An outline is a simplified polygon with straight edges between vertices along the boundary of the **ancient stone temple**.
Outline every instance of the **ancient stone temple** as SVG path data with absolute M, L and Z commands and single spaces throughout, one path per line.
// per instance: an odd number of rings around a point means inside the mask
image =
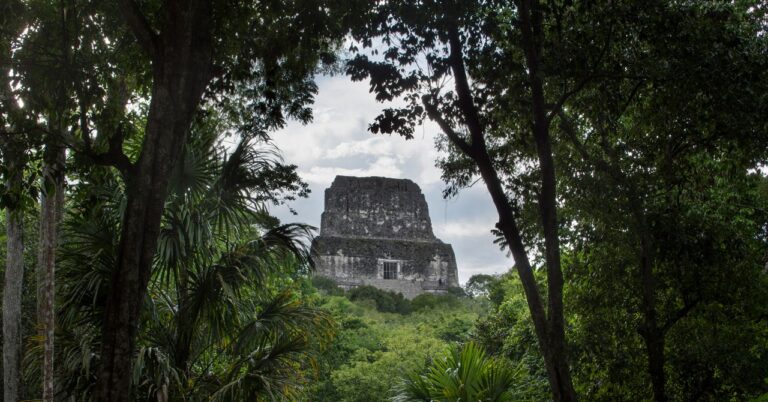
M 458 285 L 457 267 L 452 247 L 436 238 L 433 233 L 426 200 L 418 185 L 410 180 L 378 177 L 359 177 L 337 176 L 330 187 L 325 190 L 325 209 L 322 215 L 320 235 L 314 239 L 313 245 L 316 255 L 316 274 L 335 280 L 339 286 L 346 289 L 363 285 L 370 285 L 378 288 L 402 293 L 408 299 L 427 292 L 440 293 Z

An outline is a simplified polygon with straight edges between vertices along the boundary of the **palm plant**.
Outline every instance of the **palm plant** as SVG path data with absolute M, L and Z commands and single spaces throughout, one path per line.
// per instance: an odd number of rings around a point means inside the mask
M 216 140 L 217 125 L 200 125 L 184 149 L 184 159 L 175 173 L 166 206 L 150 286 L 144 307 L 133 376 L 135 400 L 186 400 L 292 399 L 300 390 L 304 371 L 311 365 L 313 351 L 332 335 L 329 315 L 303 303 L 291 290 L 291 283 L 312 266 L 308 246 L 312 227 L 298 224 L 281 225 L 265 211 L 265 203 L 277 203 L 307 190 L 297 177 L 294 166 L 283 165 L 273 150 L 258 146 L 256 138 L 244 138 L 229 151 Z M 68 242 L 62 251 L 58 347 L 64 359 L 58 367 L 60 395 L 88 401 L 98 358 L 103 303 L 115 258 L 123 204 L 121 182 L 111 171 L 96 170 L 85 173 L 65 225 Z
M 505 361 L 487 356 L 482 348 L 471 341 L 462 347 L 455 346 L 444 357 L 434 360 L 428 367 L 424 373 L 408 373 L 396 391 L 396 395 L 391 399 L 395 402 L 479 402 L 504 402 L 514 400 L 514 387 L 520 378 L 520 370 L 512 368 Z

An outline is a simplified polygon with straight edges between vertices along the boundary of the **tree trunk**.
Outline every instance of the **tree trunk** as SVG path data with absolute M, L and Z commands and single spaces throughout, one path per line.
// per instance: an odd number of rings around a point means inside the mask
M 174 106 L 178 101 L 169 99 L 167 89 L 155 90 L 150 109 L 149 120 L 147 126 L 147 140 L 135 173 L 130 176 L 126 189 L 128 193 L 118 254 L 118 264 L 112 275 L 109 296 L 106 307 L 99 381 L 99 401 L 128 401 L 131 371 L 136 335 L 138 329 L 141 309 L 151 274 L 152 262 L 155 253 L 170 175 L 178 159 L 180 146 L 185 140 L 191 119 L 191 111 L 185 111 L 188 117 L 181 119 L 175 116 Z M 196 100 L 203 93 L 201 89 Z
M 7 246 L 6 265 L 4 277 L 3 304 L 3 361 L 4 401 L 15 402 L 19 400 L 20 378 L 20 360 L 22 347 L 21 334 L 21 308 L 24 267 L 23 260 L 23 212 L 19 205 L 6 206 L 6 224 Z M 11 174 L 8 180 L 7 187 L 11 192 L 19 191 L 22 185 L 22 174 L 20 165 L 8 160 L 8 169 Z
M 428 116 L 437 122 L 452 142 L 475 162 L 487 187 L 498 213 L 499 221 L 496 226 L 502 232 L 513 256 L 523 287 L 546 368 L 554 401 L 576 401 L 576 397 L 566 357 L 562 298 L 563 280 L 560 263 L 559 237 L 557 219 L 555 170 L 550 143 L 542 84 L 537 74 L 539 64 L 537 55 L 530 53 L 525 45 L 531 75 L 532 94 L 531 99 L 534 112 L 534 124 L 533 135 L 536 141 L 542 177 L 542 187 L 540 205 L 545 242 L 547 265 L 548 295 L 547 314 L 540 294 L 520 231 L 515 220 L 515 210 L 507 197 L 487 149 L 484 130 L 472 96 L 464 63 L 458 29 L 454 27 L 448 34 L 450 50 L 449 62 L 454 76 L 459 108 L 470 133 L 471 143 L 458 136 L 425 97 L 424 103 Z M 521 16 L 526 11 L 521 6 Z M 532 23 L 527 20 L 529 30 Z
M 175 362 L 175 366 L 187 375 L 189 356 L 190 356 L 191 346 L 196 318 L 190 315 L 188 284 L 189 279 L 186 266 L 180 266 L 178 269 L 179 275 L 177 287 L 177 291 L 179 303 L 176 318 L 176 323 L 177 329 L 174 352 Z
M 665 402 L 668 400 L 666 396 L 664 367 L 665 361 L 664 349 L 665 343 L 664 336 L 657 330 L 642 335 L 645 344 L 648 361 L 648 371 L 651 378 L 654 400 L 656 402 Z
M 573 387 L 569 368 L 565 354 L 565 345 L 564 332 L 561 325 L 559 331 L 553 331 L 552 317 L 547 317 L 540 294 L 526 250 L 521 238 L 520 232 L 513 217 L 513 210 L 503 191 L 500 180 L 491 166 L 489 156 L 480 159 L 478 166 L 484 181 L 491 195 L 499 216 L 497 227 L 502 233 L 512 253 L 515 263 L 526 297 L 540 348 L 548 375 L 549 384 L 555 401 L 576 401 L 575 391 Z M 562 314 L 558 319 L 563 320 Z
M 547 285 L 548 307 L 547 316 L 548 332 L 546 340 L 549 344 L 544 354 L 545 361 L 550 360 L 547 365 L 554 401 L 573 401 L 577 399 L 566 358 L 563 301 L 563 289 L 564 283 L 561 264 L 557 202 L 556 172 L 551 143 L 549 121 L 541 69 L 541 57 L 544 40 L 543 23 L 543 16 L 540 4 L 535 0 L 518 1 L 521 37 L 521 46 L 525 56 L 531 90 L 532 132 L 535 141 L 541 179 L 541 189 L 539 195 L 539 207 L 545 244 L 545 257 L 547 269 Z
M 65 148 L 54 141 L 49 141 L 44 154 L 44 159 L 41 198 L 39 251 L 37 273 L 37 308 L 39 332 L 43 341 L 43 347 L 44 353 L 42 370 L 43 374 L 42 391 L 43 401 L 53 401 L 54 395 L 54 344 L 55 322 L 55 276 L 56 252 L 58 245 L 58 227 L 62 217 L 64 198 L 64 178 Z
M 656 293 L 655 275 L 653 271 L 653 240 L 648 233 L 648 225 L 641 199 L 640 192 L 629 177 L 620 169 L 619 158 L 612 148 L 605 143 L 601 145 L 609 160 L 599 159 L 593 160 L 579 143 L 571 126 L 566 119 L 564 127 L 585 161 L 591 161 L 597 169 L 604 172 L 618 185 L 626 188 L 628 202 L 626 206 L 631 213 L 634 220 L 633 228 L 639 235 L 638 265 L 640 280 L 640 301 L 642 320 L 637 330 L 643 339 L 646 348 L 647 370 L 651 379 L 654 401 L 659 402 L 664 402 L 668 400 L 665 392 L 665 376 L 664 372 L 665 356 L 665 337 L 668 326 L 674 324 L 674 320 L 664 324 L 659 323 L 656 308 Z M 683 307 L 678 313 L 676 319 L 683 318 L 696 302 Z M 563 113 L 560 118 L 565 118 Z
M 151 273 L 170 176 L 181 154 L 196 108 L 212 75 L 211 3 L 207 1 L 190 1 L 169 4 L 163 35 L 152 40 L 153 33 L 140 30 L 144 25 L 135 19 L 143 20 L 132 4 L 128 4 L 126 17 L 138 39 L 153 57 L 153 89 L 142 151 L 137 162 L 125 174 L 126 180 L 127 202 L 122 224 L 117 263 L 112 275 L 102 331 L 102 348 L 96 400 L 104 402 L 130 401 L 130 392 L 135 342 L 140 322 L 140 314 Z
M 655 281 L 649 247 L 650 241 L 643 235 L 641 242 L 640 271 L 642 292 L 641 297 L 641 308 L 643 316 L 643 323 L 639 330 L 645 344 L 648 363 L 648 370 L 651 380 L 654 398 L 654 402 L 666 402 L 664 363 L 665 365 L 665 334 L 659 323 L 656 310 Z M 645 227 L 644 218 L 640 223 Z

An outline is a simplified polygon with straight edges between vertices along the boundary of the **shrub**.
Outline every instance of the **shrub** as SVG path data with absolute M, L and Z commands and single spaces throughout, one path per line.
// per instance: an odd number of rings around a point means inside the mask
M 326 277 L 318 276 L 312 276 L 312 285 L 323 294 L 333 296 L 344 296 L 344 290 L 337 286 L 336 282 L 332 279 Z
M 426 309 L 433 309 L 440 306 L 452 307 L 456 307 L 459 303 L 458 297 L 450 293 L 446 294 L 438 294 L 426 293 L 418 296 L 411 300 L 411 304 L 413 311 L 418 311 Z
M 361 286 L 352 289 L 347 293 L 347 297 L 352 301 L 367 300 L 371 300 L 375 303 L 377 311 L 404 314 L 410 314 L 412 309 L 411 304 L 401 293 L 397 293 L 390 291 L 381 290 L 372 286 Z
M 464 289 L 460 287 L 451 287 L 447 288 L 447 293 L 456 297 L 466 297 L 468 296 Z

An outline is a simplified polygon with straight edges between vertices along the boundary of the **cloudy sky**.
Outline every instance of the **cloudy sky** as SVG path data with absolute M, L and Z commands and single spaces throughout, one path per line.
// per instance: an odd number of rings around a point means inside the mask
M 482 182 L 448 200 L 442 198 L 443 183 L 440 178 L 440 171 L 434 165 L 438 154 L 434 147 L 434 138 L 439 129 L 431 123 L 417 129 L 413 140 L 405 140 L 398 136 L 374 135 L 367 131 L 368 126 L 386 105 L 376 102 L 365 83 L 353 83 L 344 75 L 331 77 L 322 77 L 318 79 L 319 90 L 314 109 L 314 122 L 308 125 L 292 123 L 285 129 L 273 135 L 274 143 L 281 151 L 286 162 L 298 165 L 299 175 L 309 184 L 312 191 L 308 199 L 295 200 L 290 205 L 299 215 L 291 215 L 287 207 L 274 208 L 272 212 L 284 222 L 303 222 L 319 227 L 323 204 L 323 193 L 337 175 L 364 176 L 380 176 L 411 179 L 421 187 L 427 201 L 435 235 L 445 242 L 452 244 L 457 260 L 460 280 L 463 284 L 471 276 L 478 273 L 506 273 L 513 261 L 495 246 L 490 231 L 496 221 L 494 208 Z

